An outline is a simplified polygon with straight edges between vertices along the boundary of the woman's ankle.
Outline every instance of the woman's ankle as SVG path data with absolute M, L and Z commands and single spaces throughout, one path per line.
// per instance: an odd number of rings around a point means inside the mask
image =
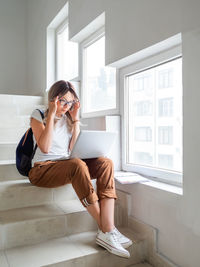
M 105 226 L 101 228 L 101 231 L 104 233 L 109 232 L 113 230 L 114 230 L 115 226 L 113 225 L 111 226 Z

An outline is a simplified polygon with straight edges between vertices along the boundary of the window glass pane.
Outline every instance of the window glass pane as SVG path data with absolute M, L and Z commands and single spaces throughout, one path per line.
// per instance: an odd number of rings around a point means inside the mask
M 116 108 L 116 69 L 111 67 L 105 67 L 105 37 L 102 37 L 84 49 L 84 60 L 85 58 L 83 70 L 84 76 L 84 104 L 85 102 L 84 111 L 87 112 L 98 111 Z
M 153 167 L 163 169 L 182 172 L 182 59 L 179 58 L 174 60 L 141 72 L 131 75 L 127 77 L 127 98 L 126 100 L 128 104 L 127 139 L 127 163 Z
M 72 79 L 78 76 L 78 44 L 70 41 L 68 41 L 68 27 L 65 28 L 65 29 L 57 34 L 57 80 L 62 80 L 60 79 L 68 80 Z

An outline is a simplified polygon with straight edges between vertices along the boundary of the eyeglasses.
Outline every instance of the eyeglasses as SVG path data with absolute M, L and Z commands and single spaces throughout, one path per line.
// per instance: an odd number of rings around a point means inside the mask
M 79 102 L 79 100 L 77 100 L 67 101 L 63 99 L 59 99 L 60 104 L 63 106 L 69 105 L 71 107 L 72 106 L 77 102 Z

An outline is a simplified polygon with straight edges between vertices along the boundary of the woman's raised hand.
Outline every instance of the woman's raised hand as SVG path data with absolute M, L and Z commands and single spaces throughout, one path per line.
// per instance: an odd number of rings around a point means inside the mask
M 78 101 L 74 103 L 73 108 L 71 111 L 69 108 L 69 112 L 73 121 L 78 119 L 78 111 L 80 107 L 80 101 Z
M 59 98 L 58 96 L 53 99 L 54 100 L 49 101 L 49 113 L 53 114 L 54 116 L 56 114 L 57 108 L 58 97 Z

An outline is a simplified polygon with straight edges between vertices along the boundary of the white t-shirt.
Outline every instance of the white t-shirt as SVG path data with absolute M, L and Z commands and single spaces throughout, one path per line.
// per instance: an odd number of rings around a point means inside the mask
M 32 165 L 36 162 L 40 161 L 53 160 L 54 160 L 65 157 L 68 158 L 70 154 L 68 150 L 69 146 L 70 138 L 71 140 L 72 134 L 68 131 L 67 127 L 66 116 L 65 114 L 61 119 L 56 122 L 55 127 L 53 131 L 52 142 L 49 153 L 44 153 L 39 149 L 41 148 L 37 147 L 34 157 L 32 161 Z M 43 121 L 40 112 L 36 109 L 32 112 L 31 117 L 32 117 L 39 121 L 43 123 Z M 34 135 L 33 134 L 34 147 L 36 143 L 36 141 Z

